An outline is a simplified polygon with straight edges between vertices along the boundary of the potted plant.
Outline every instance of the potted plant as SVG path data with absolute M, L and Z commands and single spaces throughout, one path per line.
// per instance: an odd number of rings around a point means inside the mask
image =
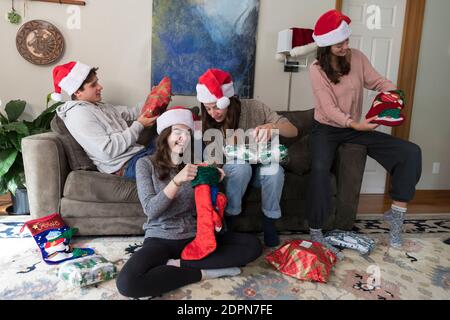
M 12 100 L 5 105 L 6 116 L 0 111 L 0 194 L 4 194 L 10 192 L 12 196 L 13 206 L 12 214 L 29 214 L 28 199 L 26 192 L 26 184 L 21 149 L 21 141 L 24 137 L 49 131 L 50 127 L 50 123 L 54 116 L 57 107 L 63 103 L 58 102 L 48 107 L 50 99 L 50 94 L 47 96 L 46 109 L 33 121 L 18 120 L 25 108 L 26 102 L 22 100 Z

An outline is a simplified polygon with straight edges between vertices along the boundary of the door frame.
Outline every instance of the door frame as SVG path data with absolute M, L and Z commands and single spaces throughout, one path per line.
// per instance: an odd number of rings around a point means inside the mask
M 397 82 L 397 86 L 403 90 L 405 94 L 405 99 L 407 102 L 407 107 L 403 111 L 406 118 L 401 126 L 393 127 L 392 136 L 407 140 L 409 140 L 410 130 L 414 104 L 415 89 L 419 59 L 425 9 L 426 4 L 426 0 L 407 0 L 406 6 L 401 49 Z M 336 10 L 342 11 L 343 0 L 336 0 Z M 390 186 L 390 176 L 387 174 L 385 194 L 388 193 Z

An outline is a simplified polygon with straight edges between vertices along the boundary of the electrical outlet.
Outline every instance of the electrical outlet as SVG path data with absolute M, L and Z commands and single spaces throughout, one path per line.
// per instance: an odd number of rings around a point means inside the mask
M 438 162 L 434 162 L 433 165 L 432 173 L 435 174 L 439 174 L 440 170 L 440 163 Z

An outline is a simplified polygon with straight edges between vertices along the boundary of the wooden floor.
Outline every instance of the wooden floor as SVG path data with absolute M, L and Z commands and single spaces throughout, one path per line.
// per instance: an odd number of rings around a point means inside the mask
M 450 213 L 450 190 L 418 190 L 416 192 L 414 200 L 409 203 L 408 208 L 408 213 L 426 214 L 429 213 Z M 391 204 L 391 201 L 389 197 L 385 195 L 378 195 L 362 194 L 360 198 L 358 209 L 358 214 L 381 213 L 387 211 Z
M 408 205 L 408 213 L 426 214 L 433 213 L 450 213 L 450 190 L 442 190 L 436 191 L 420 190 L 416 192 L 415 199 Z M 385 212 L 390 207 L 391 202 L 388 196 L 382 195 L 376 195 L 365 194 L 361 195 L 358 210 L 358 214 L 376 214 Z M 9 195 L 0 195 L 0 215 L 6 215 L 6 208 L 11 205 L 11 199 Z

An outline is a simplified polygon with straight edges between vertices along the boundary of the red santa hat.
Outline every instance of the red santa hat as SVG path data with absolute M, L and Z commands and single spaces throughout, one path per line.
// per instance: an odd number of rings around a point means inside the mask
M 194 132 L 194 116 L 191 110 L 185 107 L 181 106 L 175 106 L 168 109 L 157 118 L 157 133 L 160 134 L 165 129 L 174 125 L 179 124 L 183 124 L 189 127 Z
M 283 30 L 278 33 L 278 37 L 277 52 L 276 59 L 283 62 L 285 58 L 285 54 L 289 53 L 289 55 L 293 57 L 302 56 L 306 55 L 314 51 L 317 47 L 317 45 L 312 37 L 313 29 L 299 28 L 294 27 L 289 29 Z
M 319 47 L 325 47 L 334 45 L 339 43 L 349 38 L 352 32 L 350 27 L 351 19 L 347 16 L 336 10 L 330 10 L 321 16 L 316 23 L 314 30 L 313 37 L 315 41 Z
M 230 74 L 220 69 L 208 69 L 204 74 L 199 77 L 199 80 L 196 86 L 197 96 L 197 100 L 202 103 L 215 103 L 219 109 L 224 109 L 228 107 L 230 103 L 229 97 L 234 96 L 234 90 L 232 78 Z
M 63 90 L 70 96 L 80 88 L 82 84 L 89 74 L 89 73 L 92 68 L 84 64 L 79 62 L 72 61 L 65 64 L 57 66 L 53 69 L 53 73 L 54 91 L 51 96 L 52 100 L 57 101 L 62 101 L 61 90 Z

